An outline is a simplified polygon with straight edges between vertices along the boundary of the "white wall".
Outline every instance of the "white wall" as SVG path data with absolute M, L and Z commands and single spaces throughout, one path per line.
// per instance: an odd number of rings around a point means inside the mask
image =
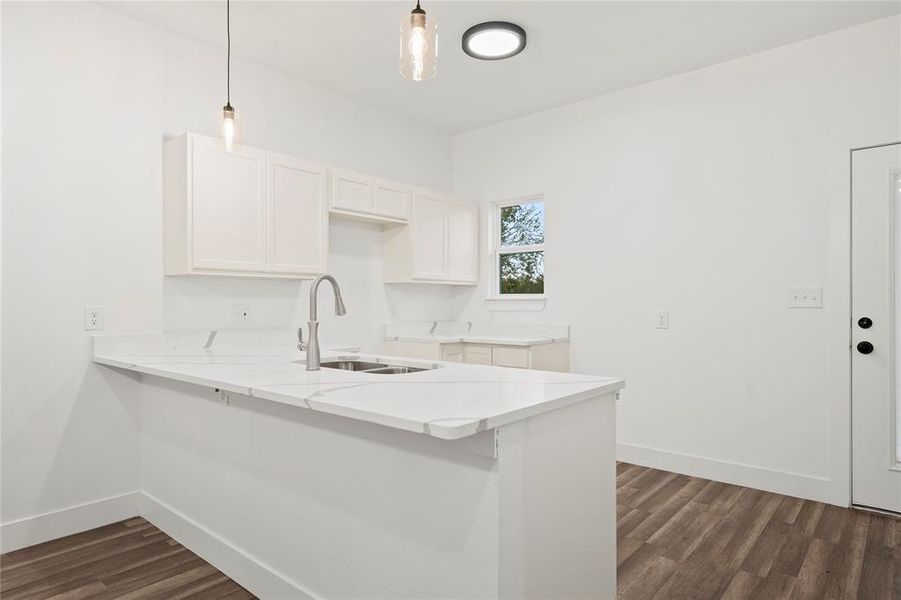
M 2 522 L 6 522 L 134 490 L 138 481 L 135 381 L 88 363 L 89 336 L 83 329 L 83 306 L 96 303 L 106 308 L 106 330 L 119 331 L 229 327 L 234 304 L 250 304 L 254 327 L 292 325 L 306 320 L 308 283 L 206 278 L 175 279 L 162 277 L 161 162 L 163 137 L 188 130 L 215 136 L 217 111 L 224 102 L 225 52 L 185 40 L 89 3 L 3 3 L 2 8 L 3 198 L 2 273 Z M 450 188 L 450 140 L 442 135 L 265 68 L 234 60 L 231 99 L 244 116 L 246 144 L 440 189 Z M 379 326 L 393 314 L 398 318 L 450 318 L 453 293 L 422 286 L 382 286 L 380 229 L 372 225 L 333 223 L 331 230 L 331 270 L 345 288 L 349 315 L 338 322 L 323 311 L 322 341 L 371 345 L 378 338 Z
M 497 317 L 572 323 L 573 371 L 624 376 L 627 382 L 617 435 L 623 458 L 826 500 L 830 474 L 829 349 L 828 311 L 787 309 L 788 287 L 826 285 L 830 242 L 830 149 L 844 140 L 888 141 L 899 138 L 900 19 L 893 17 L 698 71 L 470 132 L 454 138 L 454 192 L 484 201 L 483 223 L 490 223 L 489 201 L 539 193 L 547 195 L 547 306 L 543 313 L 503 313 Z M 461 301 L 465 317 L 485 317 L 489 278 Z M 654 312 L 671 310 L 669 330 L 655 330 Z M 482 260 L 483 273 L 493 273 L 488 250 Z

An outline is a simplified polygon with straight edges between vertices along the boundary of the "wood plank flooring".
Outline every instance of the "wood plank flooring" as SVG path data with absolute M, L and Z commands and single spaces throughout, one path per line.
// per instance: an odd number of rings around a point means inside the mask
M 12 552 L 0 556 L 0 597 L 4 600 L 37 599 L 71 600 L 84 598 L 111 599 L 146 599 L 237 600 L 255 598 L 249 592 L 142 518 L 139 517 Z
M 618 592 L 620 600 L 738 600 L 817 599 L 901 600 L 901 520 L 633 465 L 620 462 L 617 473 Z
M 623 463 L 617 468 L 618 587 L 620 600 L 731 600 L 826 599 L 901 600 L 901 520 Z M 38 599 L 116 598 L 215 599 L 237 600 L 253 597 L 250 593 L 143 519 L 135 518 L 0 556 L 0 596 L 3 600 Z

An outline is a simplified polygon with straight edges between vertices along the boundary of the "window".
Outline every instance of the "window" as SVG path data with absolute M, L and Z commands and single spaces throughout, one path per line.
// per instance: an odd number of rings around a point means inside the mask
M 544 200 L 542 195 L 497 203 L 495 224 L 496 250 L 495 262 L 496 268 L 496 296 L 511 298 L 515 297 L 526 298 L 544 295 L 545 258 L 544 254 L 545 232 L 545 215 Z

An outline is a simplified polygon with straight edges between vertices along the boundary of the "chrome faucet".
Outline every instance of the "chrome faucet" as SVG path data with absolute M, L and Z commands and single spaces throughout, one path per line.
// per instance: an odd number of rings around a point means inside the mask
M 318 333 L 318 325 L 317 294 L 319 286 L 324 279 L 330 282 L 335 295 L 335 315 L 340 316 L 346 315 L 346 310 L 338 283 L 331 275 L 321 274 L 312 281 L 310 292 L 310 318 L 308 323 L 309 335 L 309 343 L 303 344 L 303 330 L 302 326 L 298 328 L 298 349 L 306 352 L 306 371 L 320 371 L 320 349 Z

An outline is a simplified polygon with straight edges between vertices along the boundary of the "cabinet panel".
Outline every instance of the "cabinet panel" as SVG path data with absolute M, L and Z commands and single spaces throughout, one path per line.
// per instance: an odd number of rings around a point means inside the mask
M 412 243 L 413 277 L 421 279 L 444 279 L 446 272 L 446 205 L 444 200 L 417 192 L 414 199 L 413 214 L 413 236 Z
M 192 266 L 197 269 L 236 271 L 261 271 L 265 269 L 266 153 L 244 148 L 226 152 L 222 143 L 212 138 L 193 138 L 191 181 L 191 204 Z
M 494 366 L 521 368 L 529 368 L 529 351 L 527 347 L 494 346 L 493 351 L 493 362 Z
M 368 213 L 372 211 L 373 203 L 373 191 L 372 178 L 366 175 L 345 171 L 335 170 L 332 177 L 332 207 L 340 209 Z
M 323 272 L 326 267 L 328 230 L 327 187 L 327 176 L 324 168 L 314 163 L 274 155 L 270 158 L 269 171 L 269 270 L 282 273 L 310 274 Z
M 476 281 L 478 277 L 478 206 L 469 204 L 448 203 L 447 208 L 447 264 L 448 278 L 460 281 Z
M 441 350 L 441 360 L 452 362 L 464 362 L 463 353 L 463 346 L 460 344 L 443 344 Z
M 464 362 L 470 364 L 492 365 L 492 348 L 488 346 L 473 345 L 467 344 L 464 347 Z
M 376 214 L 401 219 L 409 219 L 409 208 L 412 192 L 410 187 L 400 183 L 392 182 L 386 180 L 376 179 L 374 187 L 373 212 Z

